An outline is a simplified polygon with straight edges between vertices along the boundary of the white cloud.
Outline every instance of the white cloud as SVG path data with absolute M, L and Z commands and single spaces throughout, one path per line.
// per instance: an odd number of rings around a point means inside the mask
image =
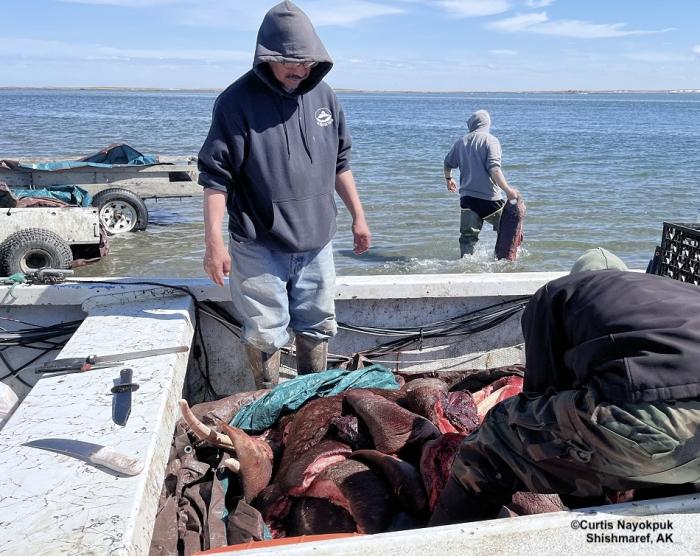
M 526 0 L 525 4 L 526 4 L 527 7 L 534 8 L 540 8 L 545 7 L 552 4 L 556 0 Z
M 181 24 L 236 28 L 247 27 L 257 27 L 265 14 L 275 3 L 275 1 L 263 2 L 259 0 L 231 0 L 227 1 L 217 0 L 57 0 L 61 2 L 132 8 L 171 6 L 168 10 L 163 10 L 163 16 L 174 18 Z M 307 0 L 298 4 L 308 14 L 315 26 L 351 26 L 367 18 L 403 13 L 404 9 L 369 0 Z
M 624 57 L 632 60 L 651 63 L 655 63 L 686 62 L 690 60 L 689 56 L 672 53 L 656 52 L 647 52 L 641 51 L 634 53 L 628 53 L 624 55 Z
M 99 5 L 125 7 L 143 7 L 168 5 L 183 4 L 183 2 L 187 2 L 187 0 L 59 0 L 60 2 L 67 3 L 85 4 L 92 5 Z
M 546 22 L 548 19 L 545 13 L 522 14 L 487 24 L 488 28 L 509 32 L 514 32 L 527 30 L 532 27 Z
M 222 28 L 238 28 L 257 29 L 266 13 L 274 3 L 263 3 L 258 0 L 247 0 L 232 2 L 225 4 L 218 0 L 200 0 L 196 2 L 189 0 L 190 5 L 178 9 L 178 19 L 181 24 L 192 26 L 202 26 Z M 363 20 L 370 18 L 403 13 L 404 9 L 364 0 L 308 0 L 301 6 L 316 27 L 333 26 L 352 26 Z
M 626 29 L 626 24 L 622 23 L 606 24 L 600 24 L 577 20 L 560 20 L 550 21 L 545 12 L 522 14 L 487 24 L 487 28 L 508 32 L 529 32 L 541 34 L 574 38 L 612 38 L 636 35 L 644 35 L 668 32 L 673 29 L 667 29 L 648 31 Z
M 692 49 L 692 50 L 695 55 L 700 56 L 700 45 L 695 45 Z
M 489 53 L 500 56 L 514 56 L 518 54 L 519 53 L 515 50 L 509 49 L 497 49 L 493 50 L 490 50 Z
M 437 4 L 447 11 L 459 17 L 478 17 L 492 15 L 502 13 L 510 9 L 510 3 L 506 0 L 438 0 Z
M 362 20 L 382 16 L 399 14 L 404 12 L 403 9 L 363 0 L 346 0 L 340 4 L 334 2 L 320 1 L 314 2 L 305 2 L 304 9 L 311 19 L 315 26 L 350 26 L 355 24 Z
M 98 45 L 76 44 L 54 41 L 12 38 L 0 38 L 0 58 L 37 59 L 66 59 L 95 61 L 100 60 L 117 60 L 170 61 L 215 63 L 249 61 L 252 53 L 239 51 L 200 49 L 185 50 L 181 49 L 136 49 L 107 47 Z

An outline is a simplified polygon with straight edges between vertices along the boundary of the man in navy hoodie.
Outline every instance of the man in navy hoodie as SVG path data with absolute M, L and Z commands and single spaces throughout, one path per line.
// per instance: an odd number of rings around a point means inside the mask
M 199 154 L 199 183 L 204 187 L 205 251 L 204 268 L 213 281 L 221 286 L 228 274 L 234 307 L 242 323 L 244 343 L 257 387 L 273 387 L 278 381 L 280 350 L 289 340 L 288 327 L 294 330 L 299 374 L 326 369 L 327 342 L 336 332 L 334 304 L 335 273 L 331 243 L 336 230 L 337 211 L 333 192 L 337 192 L 353 218 L 354 253 L 360 254 L 370 247 L 371 237 L 349 164 L 351 143 L 341 105 L 331 88 L 322 80 L 334 65 L 308 17 L 293 2 L 280 2 L 267 13 L 259 29 L 253 67 L 217 97 L 210 130 Z M 226 209 L 229 217 L 229 249 L 227 253 L 221 231 Z

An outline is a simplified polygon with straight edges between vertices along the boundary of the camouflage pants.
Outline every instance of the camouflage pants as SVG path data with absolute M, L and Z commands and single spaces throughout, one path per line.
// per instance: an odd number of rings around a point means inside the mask
M 700 401 L 637 403 L 610 403 L 600 401 L 593 391 L 573 390 L 535 397 L 520 394 L 495 406 L 487 416 L 479 430 L 465 439 L 454 461 L 450 476 L 431 520 L 432 525 L 469 521 L 493 517 L 514 492 L 524 490 L 545 494 L 565 494 L 579 497 L 602 496 L 607 490 L 618 491 L 664 484 L 700 483 Z

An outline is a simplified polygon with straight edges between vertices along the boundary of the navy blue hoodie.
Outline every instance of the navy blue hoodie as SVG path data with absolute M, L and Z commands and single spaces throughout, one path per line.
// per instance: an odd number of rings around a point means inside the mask
M 307 16 L 293 3 L 287 1 L 274 6 L 266 15 L 259 30 L 253 68 L 222 92 L 215 103 L 210 131 L 199 153 L 199 183 L 204 187 L 226 192 L 230 232 L 237 241 L 255 240 L 272 249 L 288 252 L 300 252 L 323 247 L 336 232 L 335 175 L 349 169 L 350 138 L 346 130 L 343 111 L 332 89 L 322 80 L 332 67 L 333 63 Z M 294 92 L 286 92 L 273 75 L 267 62 L 299 59 L 318 63 Z

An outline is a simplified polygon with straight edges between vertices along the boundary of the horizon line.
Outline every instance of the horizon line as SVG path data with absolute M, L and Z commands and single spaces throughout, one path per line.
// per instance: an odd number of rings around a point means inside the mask
M 492 94 L 496 93 L 527 94 L 547 93 L 554 94 L 627 93 L 684 93 L 689 94 L 700 93 L 700 88 L 644 89 L 531 89 L 496 90 L 452 90 L 448 91 L 397 89 L 366 89 L 344 88 L 332 88 L 337 92 L 376 93 L 402 93 L 425 94 Z M 0 86 L 0 91 L 18 90 L 79 91 L 122 91 L 145 92 L 207 92 L 218 93 L 223 91 L 226 87 L 220 88 L 154 87 L 108 86 L 13 86 Z

